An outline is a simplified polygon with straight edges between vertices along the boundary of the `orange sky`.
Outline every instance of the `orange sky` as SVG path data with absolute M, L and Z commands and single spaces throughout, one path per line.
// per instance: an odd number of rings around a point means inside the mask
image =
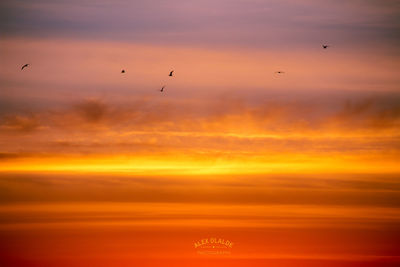
M 349 1 L 339 4 L 335 1 L 302 0 L 298 1 L 224 1 L 121 1 L 57 1 L 41 0 L 34 3 L 20 0 L 0 2 L 0 89 L 0 266 L 242 266 L 396 266 L 400 260 L 400 182 L 400 100 L 399 5 L 397 1 Z M 200 254 L 194 243 L 207 238 L 221 238 L 234 243 L 225 255 Z M 31 65 L 22 71 L 21 66 L 26 63 Z M 322 50 L 324 43 L 332 46 Z M 174 77 L 167 76 L 174 69 Z

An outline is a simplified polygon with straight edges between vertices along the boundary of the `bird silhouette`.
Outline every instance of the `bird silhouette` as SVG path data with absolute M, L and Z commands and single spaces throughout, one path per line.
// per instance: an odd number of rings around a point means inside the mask
M 282 74 L 286 72 L 280 71 L 276 71 L 275 73 Z
M 174 70 L 170 71 L 169 77 L 170 75 L 172 78 Z
M 324 45 L 326 44 L 322 45 L 323 49 L 326 49 L 330 46 L 328 45 Z
M 31 64 L 26 64 L 22 66 L 21 69 L 22 70 L 30 65 Z
M 125 73 L 125 72 L 124 68 L 122 71 L 121 69 L 121 73 Z
M 160 90 L 160 92 L 163 92 L 165 87 L 164 85 Z

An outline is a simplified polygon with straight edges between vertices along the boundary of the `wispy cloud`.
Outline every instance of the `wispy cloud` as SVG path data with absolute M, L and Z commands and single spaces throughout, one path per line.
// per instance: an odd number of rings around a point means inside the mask
M 12 115 L 10 114 L 3 116 L 0 122 L 0 131 L 5 132 L 21 133 L 26 134 L 30 132 L 32 132 L 38 129 L 39 129 L 40 125 L 39 121 L 35 114 L 28 114 L 30 113 L 23 115 Z
M 107 105 L 102 102 L 98 100 L 94 99 L 90 99 L 76 105 L 76 108 L 78 112 L 83 118 L 85 121 L 93 123 L 100 122 L 104 116 L 107 111 Z

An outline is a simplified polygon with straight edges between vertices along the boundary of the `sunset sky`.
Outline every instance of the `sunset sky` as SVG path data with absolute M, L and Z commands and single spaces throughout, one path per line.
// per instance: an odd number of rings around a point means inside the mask
M 2 0 L 0 4 L 0 266 L 248 266 L 395 266 L 400 263 L 400 2 L 396 0 L 211 0 L 142 0 L 68 0 Z M 225 255 L 202 254 L 193 246 L 198 240 L 221 237 L 234 243 Z M 173 69 L 174 77 L 167 76 Z

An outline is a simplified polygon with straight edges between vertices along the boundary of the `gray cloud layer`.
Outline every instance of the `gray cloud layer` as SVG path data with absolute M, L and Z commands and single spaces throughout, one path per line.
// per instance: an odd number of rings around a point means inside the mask
M 287 46 L 294 41 L 297 45 L 325 42 L 343 43 L 364 46 L 363 42 L 385 43 L 398 44 L 400 39 L 400 2 L 391 0 L 377 1 L 360 1 L 356 0 L 346 1 L 318 1 L 312 0 L 294 1 L 290 0 L 282 1 L 273 0 L 269 1 L 254 0 L 250 1 L 235 0 L 201 1 L 158 0 L 146 1 L 52 1 L 48 0 L 32 1 L 18 0 L 20 1 L 6 1 L 0 4 L 0 30 L 4 35 L 31 36 L 61 36 L 160 43 L 201 44 L 211 45 L 215 44 L 255 46 L 267 46 L 277 44 Z

